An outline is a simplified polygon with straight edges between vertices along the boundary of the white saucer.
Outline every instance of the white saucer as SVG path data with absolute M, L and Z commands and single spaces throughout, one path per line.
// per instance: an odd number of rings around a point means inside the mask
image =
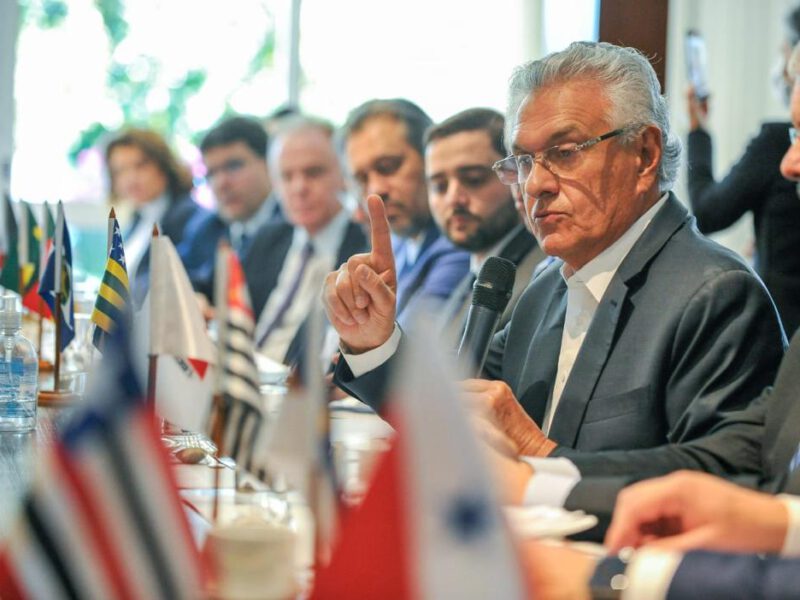
M 587 514 L 582 511 L 567 511 L 561 508 L 543 506 L 515 507 L 505 507 L 505 513 L 512 531 L 524 538 L 559 538 L 590 529 L 596 525 L 598 521 L 594 515 Z

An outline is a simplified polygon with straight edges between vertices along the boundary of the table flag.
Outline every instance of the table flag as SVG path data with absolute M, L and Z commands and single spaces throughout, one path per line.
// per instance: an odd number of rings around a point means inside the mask
M 72 275 L 72 257 L 71 246 L 68 228 L 64 216 L 63 203 L 59 201 L 57 211 L 55 242 L 48 258 L 45 269 L 40 282 L 39 293 L 54 315 L 56 311 L 55 300 L 57 293 L 61 292 L 61 352 L 65 349 L 75 336 Z M 61 273 L 57 282 L 55 272 Z
M 377 466 L 375 477 L 362 504 L 345 515 L 330 564 L 318 572 L 312 598 L 321 599 L 411 598 L 508 599 L 528 597 L 527 584 L 516 549 L 500 510 L 496 489 L 464 409 L 451 383 L 455 378 L 442 362 L 446 353 L 439 349 L 431 334 L 437 328 L 420 326 L 413 330 L 401 350 L 400 363 L 389 408 L 390 421 L 398 430 L 392 447 Z
M 98 377 L 93 381 L 86 401 L 60 430 L 55 443 L 39 455 L 34 483 L 24 501 L 19 516 L 0 552 L 0 596 L 4 599 L 43 598 L 191 599 L 200 597 L 206 570 L 196 549 L 151 408 L 146 405 L 131 364 L 124 332 L 109 337 Z

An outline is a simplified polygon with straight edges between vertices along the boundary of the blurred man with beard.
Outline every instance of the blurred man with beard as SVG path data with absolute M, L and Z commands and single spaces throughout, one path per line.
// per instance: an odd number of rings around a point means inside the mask
M 363 202 L 370 193 L 382 198 L 391 231 L 397 278 L 396 308 L 399 322 L 404 324 L 419 305 L 434 309 L 445 303 L 459 283 L 469 272 L 470 258 L 468 253 L 458 249 L 440 232 L 431 216 L 426 186 L 423 159 L 423 134 L 432 123 L 426 113 L 414 103 L 404 99 L 378 100 L 367 101 L 351 112 L 342 130 L 342 145 L 346 166 L 358 195 Z
M 493 173 L 492 165 L 505 156 L 503 137 L 505 121 L 501 113 L 490 109 L 472 108 L 458 113 L 427 130 L 425 137 L 425 161 L 430 209 L 436 222 L 447 238 L 456 246 L 470 252 L 470 271 L 459 283 L 442 312 L 443 328 L 448 344 L 456 346 L 462 334 L 472 295 L 472 288 L 481 267 L 488 256 L 499 256 L 516 264 L 517 272 L 511 299 L 501 319 L 500 328 L 508 322 L 517 300 L 531 279 L 534 269 L 546 256 L 522 222 L 509 186 L 504 185 Z

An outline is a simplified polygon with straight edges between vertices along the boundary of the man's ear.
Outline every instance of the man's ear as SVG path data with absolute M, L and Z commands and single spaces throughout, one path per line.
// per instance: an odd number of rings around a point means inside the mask
M 651 188 L 658 176 L 658 171 L 662 156 L 662 132 L 655 125 L 648 125 L 641 134 L 639 147 L 638 166 L 639 185 L 643 188 L 639 191 L 644 191 Z

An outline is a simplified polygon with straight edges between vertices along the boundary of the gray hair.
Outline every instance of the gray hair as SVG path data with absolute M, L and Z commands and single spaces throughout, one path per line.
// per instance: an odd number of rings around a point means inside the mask
M 551 85 L 565 83 L 573 79 L 586 78 L 601 84 L 611 105 L 611 119 L 613 127 L 621 127 L 632 124 L 651 125 L 658 127 L 662 134 L 662 155 L 658 171 L 658 182 L 661 193 L 670 190 L 676 179 L 680 161 L 681 141 L 672 133 L 669 122 L 667 105 L 654 70 L 645 56 L 636 49 L 618 46 L 603 42 L 574 42 L 565 50 L 551 54 L 539 60 L 531 61 L 516 68 L 510 80 L 506 125 L 506 144 L 511 147 L 511 133 L 516 125 L 518 111 L 526 97 L 538 90 Z
M 332 148 L 338 159 L 338 155 L 333 141 L 335 129 L 331 123 L 315 116 L 300 113 L 296 113 L 281 118 L 275 125 L 268 153 L 268 163 L 272 166 L 277 159 L 277 155 L 281 151 L 281 147 L 285 138 L 298 132 L 313 131 L 317 131 L 330 140 Z

